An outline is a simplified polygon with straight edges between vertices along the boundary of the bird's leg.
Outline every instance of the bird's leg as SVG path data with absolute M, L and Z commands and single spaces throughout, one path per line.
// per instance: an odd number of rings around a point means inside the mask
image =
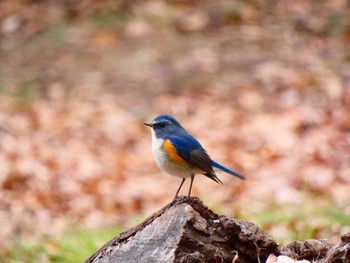
M 181 182 L 180 186 L 177 191 L 175 196 L 174 199 L 176 199 L 181 188 L 186 179 L 187 178 L 183 178 L 182 182 Z
M 189 190 L 188 197 L 190 197 L 192 187 L 194 179 L 194 175 L 191 176 L 191 181 Z

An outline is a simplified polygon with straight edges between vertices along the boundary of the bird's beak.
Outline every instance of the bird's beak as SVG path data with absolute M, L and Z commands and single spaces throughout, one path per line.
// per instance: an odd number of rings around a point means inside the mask
M 144 123 L 146 126 L 153 127 L 152 123 L 147 122 Z

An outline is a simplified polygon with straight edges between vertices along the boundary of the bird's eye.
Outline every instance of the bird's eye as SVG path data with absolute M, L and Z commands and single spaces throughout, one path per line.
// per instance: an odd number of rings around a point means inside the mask
M 165 123 L 162 122 L 158 124 L 158 127 L 163 128 L 165 127 Z

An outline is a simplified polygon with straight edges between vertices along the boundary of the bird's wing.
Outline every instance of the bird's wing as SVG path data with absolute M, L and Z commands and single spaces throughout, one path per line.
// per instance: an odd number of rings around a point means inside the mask
M 209 156 L 206 151 L 196 139 L 189 135 L 185 136 L 173 136 L 169 139 L 176 150 L 178 155 L 189 163 L 203 171 L 203 174 L 216 182 L 221 183 L 220 179 L 216 175 L 213 169 L 212 162 Z

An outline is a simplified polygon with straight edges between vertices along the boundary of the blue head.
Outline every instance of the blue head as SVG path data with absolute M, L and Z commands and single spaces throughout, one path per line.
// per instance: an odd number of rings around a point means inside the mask
M 165 139 L 171 134 L 184 132 L 184 128 L 172 117 L 164 114 L 157 117 L 151 122 L 149 123 L 144 123 L 144 124 L 153 128 L 155 134 L 157 138 Z

